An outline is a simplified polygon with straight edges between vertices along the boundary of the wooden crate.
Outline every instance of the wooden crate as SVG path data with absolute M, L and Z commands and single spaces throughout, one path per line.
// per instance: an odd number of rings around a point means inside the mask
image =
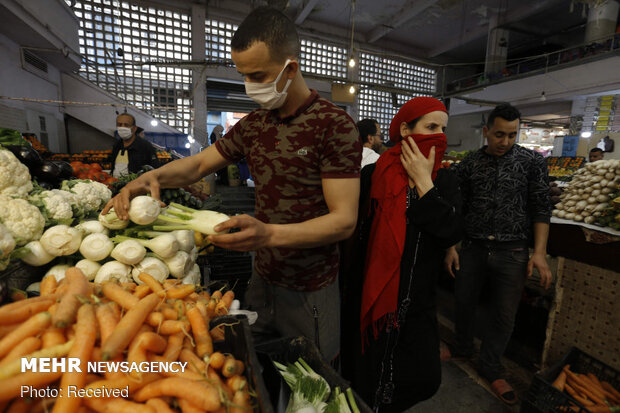
M 578 347 L 617 370 L 620 370 L 620 303 L 619 290 L 620 273 L 560 257 L 557 276 L 556 296 L 549 317 L 546 340 L 543 352 L 542 364 L 546 367 L 559 361 L 573 345 Z

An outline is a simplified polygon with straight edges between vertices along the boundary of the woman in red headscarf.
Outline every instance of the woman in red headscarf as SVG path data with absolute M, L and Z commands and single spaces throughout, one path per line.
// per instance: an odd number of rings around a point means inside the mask
M 439 168 L 447 143 L 444 132 L 448 119 L 447 109 L 439 100 L 428 97 L 417 97 L 404 104 L 391 122 L 389 133 L 396 146 L 383 153 L 376 164 L 365 167 L 362 172 L 362 192 L 360 214 L 358 255 L 354 258 L 364 276 L 361 291 L 361 302 L 352 305 L 358 309 L 357 330 L 362 355 L 355 362 L 343 366 L 345 377 L 353 382 L 354 388 L 376 412 L 402 412 L 420 401 L 430 398 L 437 391 L 441 378 L 439 354 L 439 341 L 435 303 L 435 283 L 446 248 L 458 242 L 461 236 L 460 193 L 457 178 L 451 171 Z M 342 300 L 351 304 L 351 297 L 360 294 L 349 286 Z M 343 362 L 347 359 L 343 345 Z

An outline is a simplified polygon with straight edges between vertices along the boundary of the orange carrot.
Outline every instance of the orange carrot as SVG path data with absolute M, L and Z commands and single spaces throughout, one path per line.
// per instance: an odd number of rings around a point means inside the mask
M 165 378 L 149 384 L 144 387 L 135 394 L 134 399 L 139 402 L 148 400 L 155 397 L 166 396 L 170 396 L 185 399 L 194 405 L 204 410 L 211 411 L 219 409 L 221 405 L 219 393 L 215 387 L 208 384 L 181 378 L 172 377 L 170 378 Z
M 167 291 L 166 296 L 169 298 L 174 298 L 181 299 L 187 297 L 187 296 L 195 291 L 195 285 L 191 284 L 187 284 L 168 290 Z
M 242 376 L 237 374 L 227 379 L 226 383 L 229 388 L 233 391 L 235 392 L 239 390 L 242 390 L 247 388 L 247 380 L 246 378 Z
M 215 352 L 210 355 L 209 360 L 209 366 L 210 366 L 217 370 L 221 369 L 225 362 L 226 358 L 223 353 L 219 352 Z
M 149 286 L 147 285 L 138 285 L 132 294 L 138 298 L 142 298 L 149 294 L 150 292 L 151 291 Z
M 66 397 L 59 397 L 54 406 L 52 413 L 74 412 L 81 405 L 82 399 L 79 397 L 68 397 L 69 393 L 69 388 L 75 386 L 74 388 L 80 389 L 84 387 L 86 380 L 87 371 L 86 367 L 91 355 L 95 343 L 97 331 L 95 312 L 92 304 L 84 304 L 79 308 L 77 316 L 77 325 L 74 343 L 68 355 L 69 358 L 79 358 L 82 372 L 73 371 L 69 371 L 63 374 L 60 384 L 61 393 Z
M 209 322 L 209 319 L 207 313 L 207 305 L 201 298 L 200 300 L 196 301 L 195 305 L 198 309 L 202 315 L 204 319 L 208 322 Z
M 228 386 L 226 384 L 219 375 L 213 368 L 209 367 L 207 369 L 207 377 L 210 381 L 213 384 L 217 387 L 219 391 L 225 393 L 228 400 L 232 400 L 234 394 L 231 388 Z
M 230 408 L 229 413 L 247 413 L 252 411 L 252 407 L 250 403 L 250 399 L 249 394 L 246 390 L 237 390 L 234 394 Z
M 585 406 L 592 405 L 594 405 L 594 403 L 583 397 L 568 383 L 566 383 L 564 387 L 567 393 L 580 403 Z
M 620 400 L 620 392 L 614 388 L 611 384 L 605 381 L 601 381 L 601 384 L 603 388 L 614 396 L 616 400 Z
M 206 321 L 198 309 L 194 306 L 187 310 L 187 317 L 191 325 L 191 329 L 196 343 L 196 352 L 201 358 L 212 353 L 213 351 L 213 344 L 208 331 L 208 327 Z
M 81 303 L 78 297 L 88 295 L 89 285 L 88 281 L 80 269 L 76 267 L 71 267 L 65 271 L 65 279 L 69 286 L 65 295 L 63 295 L 56 311 L 52 319 L 52 324 L 57 327 L 62 328 L 74 323 L 79 308 Z
M 114 399 L 94 398 L 89 398 L 85 400 L 88 407 L 100 413 L 155 413 L 155 410 L 151 407 L 143 404 L 125 400 L 121 398 Z
M 144 373 L 139 381 L 125 374 L 120 377 L 102 380 L 88 384 L 85 389 L 116 389 L 123 390 L 127 388 L 130 396 L 140 389 L 148 384 L 161 379 L 160 375 L 156 373 Z
M 125 290 L 133 293 L 133 292 L 137 286 L 137 284 L 133 282 L 123 282 L 125 283 L 121 283 L 121 287 Z
M 136 334 L 138 329 L 146 319 L 151 311 L 156 307 L 161 299 L 155 294 L 150 294 L 142 299 L 132 308 L 127 312 L 117 325 L 112 333 L 102 345 L 103 359 L 107 360 L 115 357 L 127 347 Z
M 216 290 L 212 293 L 211 298 L 211 299 L 216 301 L 216 303 L 220 301 L 222 299 L 223 295 L 221 291 L 222 290 Z
M 165 295 L 165 291 L 160 282 L 148 274 L 146 273 L 142 273 L 139 275 L 139 279 L 147 285 L 148 285 L 153 292 L 154 293 L 163 296 Z
M 235 297 L 235 295 L 233 291 L 232 290 L 228 290 L 227 292 L 222 295 L 221 303 L 222 302 L 223 302 L 227 310 L 230 309 L 230 308 Z
M 155 413 L 174 413 L 174 412 L 164 400 L 159 398 L 154 398 L 147 401 L 146 405 L 152 407 L 150 408 L 154 409 Z
M 43 278 L 40 285 L 40 294 L 41 296 L 45 296 L 49 295 L 53 293 L 57 287 L 58 284 L 55 277 L 51 275 Z
M 42 344 L 42 348 L 47 348 L 55 346 L 61 344 L 65 343 L 66 341 L 64 333 L 64 329 L 50 326 L 43 332 L 41 336 Z
M 572 388 L 596 403 L 604 404 L 603 399 L 597 396 L 589 387 L 588 383 L 584 381 L 584 379 L 571 371 L 567 369 L 566 371 L 567 377 L 567 382 L 571 384 Z
M 182 413 L 202 413 L 203 411 L 202 409 L 195 406 L 187 400 L 183 398 L 178 398 L 177 400 L 180 408 L 181 408 Z
M 112 307 L 117 305 L 114 301 L 97 306 L 95 311 L 96 317 L 99 327 L 100 342 L 104 342 L 111 334 L 114 329 L 120 320 L 119 319 L 116 312 Z
M 52 372 L 48 373 L 38 372 L 29 372 L 21 373 L 15 376 L 4 379 L 0 379 L 0 401 L 6 401 L 20 396 L 22 386 L 31 386 L 35 388 L 41 387 L 49 384 L 59 379 L 63 373 L 59 372 Z
M 187 297 L 189 300 L 196 301 L 199 299 L 200 299 L 200 295 L 198 293 L 194 292 Z
M 190 323 L 186 320 L 164 320 L 159 327 L 159 334 L 166 335 L 177 334 L 175 333 L 183 332 L 188 333 L 190 329 Z
M 0 325 L 0 339 L 2 338 L 12 331 L 16 329 L 21 324 L 8 324 L 6 325 Z
M 37 350 L 41 347 L 42 340 L 36 337 L 28 337 L 22 341 L 18 346 L 13 347 L 0 363 L 0 367 L 6 366 L 8 364 L 12 361 L 22 357 L 31 353 Z
M 178 311 L 174 310 L 176 309 L 171 308 L 167 307 L 169 308 L 163 308 L 161 311 L 165 318 L 171 320 L 178 320 Z
M 102 290 L 104 295 L 111 300 L 119 304 L 123 308 L 127 310 L 131 309 L 138 303 L 140 299 L 129 292 L 125 290 L 119 285 L 113 282 L 108 282 L 102 285 Z
M 21 398 L 13 401 L 13 402 L 9 408 L 6 412 L 7 413 L 27 413 L 29 410 L 30 405 L 29 404 L 26 400 L 27 399 L 21 399 Z
M 192 351 L 185 348 L 180 351 L 179 359 L 180 361 L 188 363 L 187 367 L 201 374 L 205 372 L 207 367 L 205 362 L 201 359 Z
M 137 364 L 148 361 L 147 355 L 147 351 L 151 351 L 157 354 L 164 352 L 167 344 L 166 340 L 161 336 L 152 332 L 144 332 L 137 336 L 132 342 L 129 348 L 127 359 L 128 363 L 137 363 Z M 137 371 L 131 371 L 130 375 L 137 378 L 141 377 L 141 372 Z
M 587 385 L 587 387 L 586 387 L 589 391 L 600 399 L 602 400 L 606 399 L 602 388 L 600 390 L 598 384 L 593 381 L 586 375 L 581 374 L 579 377 L 581 379 L 583 383 Z
M 225 340 L 225 335 L 224 331 L 223 326 L 219 326 L 210 330 L 210 334 L 212 338 L 212 340 L 216 341 L 220 341 Z
M 560 391 L 563 391 L 565 382 L 566 382 L 566 372 L 562 370 L 556 379 L 551 385 Z
M 185 336 L 183 332 L 180 332 L 175 334 L 169 335 L 168 339 L 168 343 L 165 351 L 163 357 L 170 361 L 175 361 L 177 360 L 182 349 L 183 341 Z
M 32 317 L 1 339 L 0 340 L 0 358 L 4 357 L 13 347 L 19 345 L 22 341 L 28 337 L 35 336 L 47 328 L 51 322 L 51 315 L 47 312 L 42 312 Z
M 241 374 L 243 370 L 243 362 L 237 360 L 232 356 L 228 356 L 226 359 L 222 368 L 221 374 L 225 377 L 230 377 L 236 374 Z
M 24 321 L 41 312 L 49 309 L 58 297 L 56 294 L 48 296 L 31 298 L 17 302 L 8 304 L 0 307 L 0 325 L 15 324 Z

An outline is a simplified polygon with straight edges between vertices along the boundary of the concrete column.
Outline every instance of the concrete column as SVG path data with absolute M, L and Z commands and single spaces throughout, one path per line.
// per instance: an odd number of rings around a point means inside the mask
M 588 16 L 586 27 L 585 43 L 589 43 L 612 35 L 616 29 L 617 18 L 620 5 L 616 0 L 608 0 L 601 4 L 590 6 Z
M 201 69 L 192 69 L 192 80 L 194 87 L 193 101 L 194 109 L 194 118 L 193 137 L 201 146 L 206 147 L 208 142 L 207 127 L 206 87 L 206 81 Z M 206 58 L 205 41 L 205 31 L 206 9 L 204 5 L 192 5 L 191 14 L 192 55 L 192 60 L 198 62 L 204 62 Z
M 485 73 L 492 73 L 500 71 L 506 66 L 507 54 L 508 49 L 509 31 L 505 29 L 499 28 L 499 17 L 495 15 L 490 18 L 485 63 Z

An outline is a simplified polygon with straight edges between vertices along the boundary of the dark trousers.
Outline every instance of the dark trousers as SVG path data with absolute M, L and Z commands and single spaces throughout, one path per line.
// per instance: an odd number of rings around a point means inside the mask
M 473 351 L 474 325 L 476 309 L 482 287 L 488 283 L 490 297 L 488 305 L 489 320 L 483 335 L 479 366 L 481 375 L 491 382 L 501 377 L 502 370 L 500 359 L 505 350 L 513 330 L 515 317 L 525 283 L 529 253 L 526 241 L 505 243 L 464 240 L 460 253 L 460 270 L 456 275 L 455 291 L 456 305 L 455 309 L 456 353 L 469 356 Z
M 326 361 L 332 361 L 338 356 L 340 349 L 340 313 L 339 284 L 338 280 L 328 286 L 317 291 L 305 292 L 296 291 L 268 283 L 259 276 L 253 273 L 245 295 L 245 303 L 249 310 L 258 312 L 258 320 L 251 327 L 255 344 L 281 338 L 303 336 L 316 344 Z

